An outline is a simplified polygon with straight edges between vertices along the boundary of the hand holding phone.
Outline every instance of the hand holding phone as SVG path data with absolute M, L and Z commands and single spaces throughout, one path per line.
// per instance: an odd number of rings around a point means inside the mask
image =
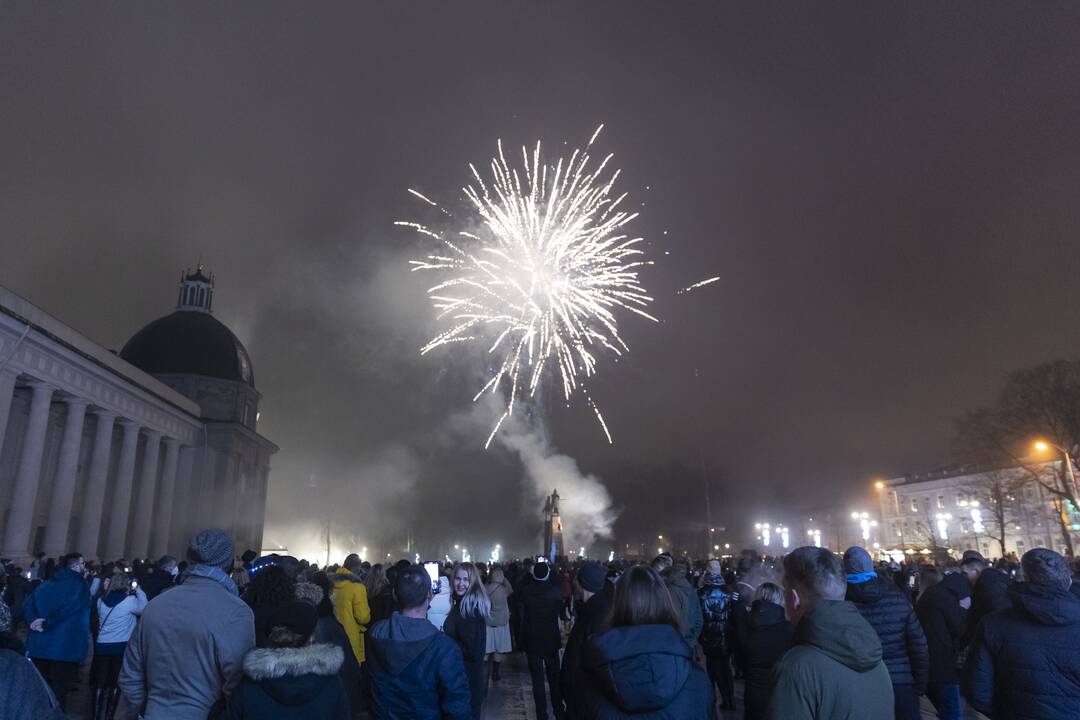
M 434 595 L 439 593 L 439 586 L 440 568 L 438 562 L 425 562 L 424 567 L 429 576 L 431 584 L 431 591 Z

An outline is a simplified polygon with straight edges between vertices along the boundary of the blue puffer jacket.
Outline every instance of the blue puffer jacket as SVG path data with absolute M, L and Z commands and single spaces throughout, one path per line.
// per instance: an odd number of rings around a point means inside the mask
M 45 619 L 43 632 L 29 632 L 27 639 L 27 655 L 33 658 L 75 662 L 82 662 L 87 654 L 90 633 L 89 624 L 91 599 L 86 582 L 80 575 L 67 568 L 59 569 L 52 579 L 41 584 L 24 602 L 24 610 L 27 623 L 31 623 L 37 618 Z
M 365 638 L 371 715 L 378 720 L 395 720 L 399 718 L 410 718 L 416 720 L 472 720 L 471 696 L 461 652 L 456 642 L 441 632 L 429 620 L 406 617 L 395 611 L 389 620 L 382 620 L 372 625 Z
M 991 717 L 1013 720 L 1061 720 L 1080 718 L 1080 597 L 1067 591 L 1054 590 L 1028 583 L 1017 583 L 1010 590 L 1013 606 L 985 617 L 976 632 L 975 639 L 968 652 L 966 667 L 969 700 L 975 708 Z
M 640 718 L 652 720 L 705 720 L 715 717 L 714 697 L 710 681 L 701 668 L 694 662 L 691 649 L 676 630 L 668 625 L 641 625 L 615 628 L 590 638 L 586 648 L 583 683 L 583 705 L 577 717 L 587 720 L 612 720 L 618 718 Z
M 919 695 L 926 691 L 929 661 L 926 637 L 913 608 L 904 595 L 896 588 L 895 584 L 878 577 L 863 583 L 847 585 L 846 599 L 854 604 L 864 619 L 874 628 L 882 643 L 884 661 L 894 685 L 914 685 Z

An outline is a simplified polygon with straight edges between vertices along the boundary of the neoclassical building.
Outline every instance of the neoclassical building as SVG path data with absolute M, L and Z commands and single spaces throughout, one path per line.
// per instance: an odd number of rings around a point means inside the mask
M 23 562 L 38 551 L 53 557 L 75 549 L 90 558 L 108 559 L 181 555 L 191 534 L 204 527 L 223 527 L 233 531 L 238 551 L 261 548 L 270 458 L 278 448 L 257 432 L 259 398 L 248 353 L 232 332 L 212 315 L 214 280 L 200 267 L 181 276 L 177 309 L 134 334 L 117 356 L 9 290 L 0 286 L 0 556 Z

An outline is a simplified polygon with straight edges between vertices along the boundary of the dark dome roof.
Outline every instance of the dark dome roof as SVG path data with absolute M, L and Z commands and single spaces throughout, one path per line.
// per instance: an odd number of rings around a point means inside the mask
M 252 367 L 247 351 L 233 333 L 223 324 L 207 312 L 180 310 L 152 322 L 137 333 L 126 343 L 120 353 L 121 358 L 149 374 L 189 374 L 242 382 L 254 386 Z

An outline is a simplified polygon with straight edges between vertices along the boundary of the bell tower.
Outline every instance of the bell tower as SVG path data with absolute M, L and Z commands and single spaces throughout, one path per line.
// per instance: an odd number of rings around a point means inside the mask
M 180 278 L 178 300 L 176 309 L 182 311 L 193 311 L 211 313 L 212 309 L 214 286 L 214 277 L 212 272 L 209 277 L 204 274 L 204 267 L 200 261 L 194 273 L 189 269 L 182 273 Z

